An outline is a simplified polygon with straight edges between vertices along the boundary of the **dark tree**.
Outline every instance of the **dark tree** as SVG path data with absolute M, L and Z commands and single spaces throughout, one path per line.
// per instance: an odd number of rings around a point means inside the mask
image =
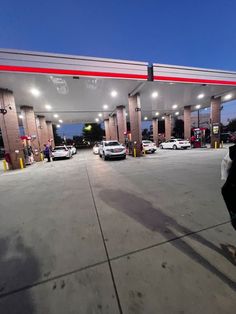
M 228 130 L 232 132 L 235 132 L 236 130 L 236 119 L 233 119 L 229 121 L 228 126 Z
M 54 137 L 55 145 L 61 145 L 64 140 L 61 138 L 62 137 L 58 135 L 57 130 L 57 128 L 54 124 L 53 126 L 53 131 Z
M 150 138 L 150 132 L 146 127 L 142 132 L 142 139 L 145 140 L 149 140 Z
M 175 123 L 173 131 L 174 131 L 174 136 L 178 138 L 183 138 L 184 136 L 184 121 L 181 119 L 175 119 Z
M 164 120 L 160 120 L 159 122 L 158 120 L 158 133 L 165 133 L 165 121 Z
M 104 130 L 102 129 L 100 124 L 94 123 L 86 123 L 84 126 L 83 131 L 83 135 L 85 140 L 91 142 L 101 141 L 104 135 Z

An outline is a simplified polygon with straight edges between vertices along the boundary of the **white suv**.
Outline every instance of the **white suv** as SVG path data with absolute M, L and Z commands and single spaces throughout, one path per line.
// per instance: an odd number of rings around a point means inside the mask
M 99 147 L 99 156 L 105 160 L 113 158 L 121 158 L 125 159 L 126 157 L 126 148 L 117 141 L 113 140 L 114 141 L 110 140 L 111 141 L 102 141 L 101 145 Z

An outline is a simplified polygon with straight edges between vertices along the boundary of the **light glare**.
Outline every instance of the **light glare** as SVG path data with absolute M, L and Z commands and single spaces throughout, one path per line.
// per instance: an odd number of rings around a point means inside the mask
M 158 96 L 158 92 L 156 91 L 155 90 L 152 94 L 152 98 L 157 98 Z
M 38 97 L 40 95 L 40 91 L 38 89 L 34 88 L 33 88 L 29 91 L 31 92 L 33 96 Z
M 117 91 L 113 90 L 111 93 L 111 95 L 112 97 L 116 97 L 117 95 Z

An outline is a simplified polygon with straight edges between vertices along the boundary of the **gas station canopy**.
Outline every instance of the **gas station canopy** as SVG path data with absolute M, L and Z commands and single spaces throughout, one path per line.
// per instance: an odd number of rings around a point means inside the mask
M 117 106 L 124 105 L 128 110 L 128 95 L 140 94 L 142 110 L 142 115 L 149 119 L 166 114 L 182 113 L 185 106 L 191 106 L 193 111 L 202 108 L 209 107 L 211 98 L 222 96 L 222 102 L 236 99 L 236 72 L 214 70 L 157 64 L 150 65 L 144 62 L 118 60 L 94 58 L 66 55 L 0 49 L 0 88 L 8 89 L 13 91 L 17 108 L 20 113 L 20 106 L 33 106 L 36 114 L 45 116 L 47 120 L 57 123 L 61 119 L 65 123 L 93 122 L 107 118 L 110 113 L 114 112 Z

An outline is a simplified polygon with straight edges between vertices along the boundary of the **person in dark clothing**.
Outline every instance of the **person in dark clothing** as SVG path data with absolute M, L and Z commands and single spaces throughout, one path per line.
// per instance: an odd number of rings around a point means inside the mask
M 44 148 L 45 146 L 44 153 L 45 156 L 48 160 L 48 162 L 51 162 L 51 152 L 50 145 L 46 145 L 45 143 Z
M 236 144 L 230 147 L 229 148 L 229 158 L 231 162 L 228 171 L 228 175 L 226 179 L 226 181 L 222 188 L 222 194 L 228 210 L 233 228 L 236 230 Z

